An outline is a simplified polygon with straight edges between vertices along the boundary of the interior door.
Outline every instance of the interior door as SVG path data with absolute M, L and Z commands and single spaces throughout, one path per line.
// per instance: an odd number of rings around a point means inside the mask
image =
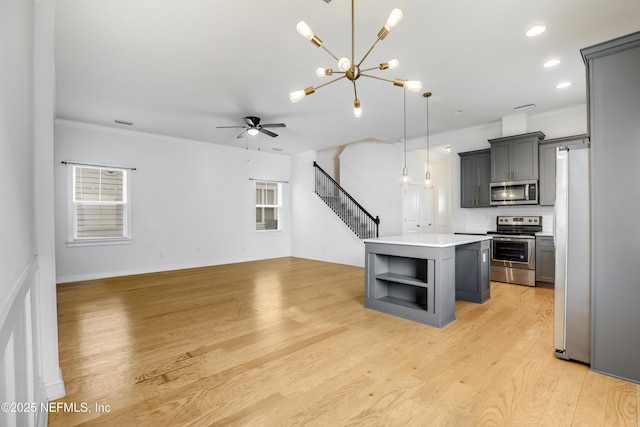
M 403 197 L 402 196 L 403 202 L 403 234 L 412 234 L 421 232 L 420 227 L 421 227 L 420 220 L 420 201 L 419 189 L 417 185 L 410 185 L 412 186 L 402 187 Z
M 420 201 L 420 208 L 419 212 L 420 218 L 420 226 L 421 232 L 426 233 L 433 233 L 434 229 L 434 189 L 424 190 L 426 189 L 420 189 L 419 193 Z

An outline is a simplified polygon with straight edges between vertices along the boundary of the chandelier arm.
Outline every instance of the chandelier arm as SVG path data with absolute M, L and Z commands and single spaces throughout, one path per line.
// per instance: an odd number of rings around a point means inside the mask
M 361 72 L 360 76 L 367 77 L 384 81 L 392 83 L 394 83 L 394 80 L 392 80 L 384 78 L 381 77 L 368 74 L 362 74 Z
M 358 99 L 357 93 L 357 89 L 355 79 L 353 82 L 352 80 L 354 91 L 354 95 L 355 99 Z
M 366 69 L 361 69 L 360 71 L 362 76 L 362 72 L 365 72 L 375 70 L 379 70 L 380 68 L 378 65 L 377 67 L 373 67 Z
M 326 86 L 339 80 L 346 78 L 346 75 L 344 75 L 335 79 L 325 83 L 318 86 L 315 86 L 314 89 L 316 90 Z
M 339 58 L 328 49 L 322 44 L 320 47 L 324 48 L 322 49 L 324 50 L 337 61 L 339 61 Z
M 378 43 L 380 39 L 381 38 L 378 38 L 364 56 L 359 62 L 357 65 L 359 67 L 365 60 Z

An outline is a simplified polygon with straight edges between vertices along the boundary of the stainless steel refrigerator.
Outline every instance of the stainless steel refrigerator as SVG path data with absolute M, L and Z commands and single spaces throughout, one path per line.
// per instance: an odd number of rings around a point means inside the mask
M 591 315 L 590 218 L 590 180 L 589 143 L 556 148 L 556 197 L 554 215 L 554 238 L 556 255 L 555 268 L 554 335 L 554 344 L 557 357 L 564 359 L 590 363 L 591 341 Z

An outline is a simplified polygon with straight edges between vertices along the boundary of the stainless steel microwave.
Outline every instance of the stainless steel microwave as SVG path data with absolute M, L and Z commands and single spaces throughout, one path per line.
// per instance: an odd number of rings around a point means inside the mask
M 490 183 L 490 205 L 494 206 L 507 205 L 529 205 L 538 204 L 538 180 L 527 180 L 525 181 L 494 182 Z

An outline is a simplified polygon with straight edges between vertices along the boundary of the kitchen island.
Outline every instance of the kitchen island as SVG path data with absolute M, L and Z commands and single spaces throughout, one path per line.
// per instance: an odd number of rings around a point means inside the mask
M 455 300 L 459 299 L 481 303 L 490 298 L 490 244 L 491 236 L 483 235 L 425 234 L 400 235 L 365 240 L 365 307 L 414 321 L 441 328 L 455 319 Z

